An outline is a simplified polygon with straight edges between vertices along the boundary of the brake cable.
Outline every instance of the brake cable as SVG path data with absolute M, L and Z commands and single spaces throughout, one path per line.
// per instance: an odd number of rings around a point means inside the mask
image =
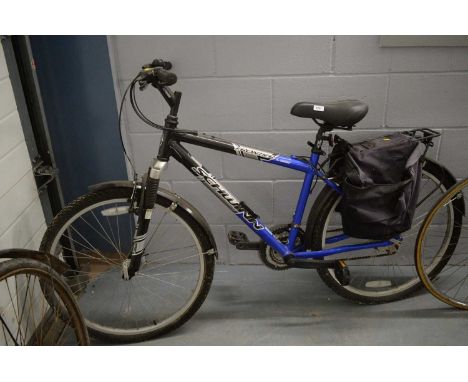
M 135 82 L 140 75 L 139 73 L 131 82 L 127 87 L 122 97 L 119 110 L 118 121 L 119 135 L 122 148 L 124 152 L 124 154 L 126 158 L 130 164 L 132 169 L 134 181 L 137 179 L 137 175 L 136 170 L 134 164 L 132 160 L 128 154 L 123 140 L 122 131 L 122 116 L 123 106 L 127 95 L 129 90 L 134 82 L 134 80 Z
M 135 89 L 136 84 L 139 83 L 140 85 L 140 90 L 143 91 L 148 84 L 142 85 L 141 74 L 142 73 L 138 73 L 133 79 L 127 87 L 122 97 L 119 109 L 118 120 L 119 135 L 121 144 L 124 154 L 130 165 L 132 169 L 133 174 L 134 182 L 136 182 L 138 175 L 136 171 L 134 163 L 127 150 L 124 143 L 122 133 L 122 121 L 123 107 L 127 96 L 130 92 L 130 103 L 135 114 L 146 124 L 152 127 L 162 131 L 172 131 L 173 129 L 158 124 L 148 118 L 142 111 L 139 106 L 136 98 Z M 189 134 L 198 135 L 198 131 L 188 130 L 184 130 L 178 129 L 178 132 Z

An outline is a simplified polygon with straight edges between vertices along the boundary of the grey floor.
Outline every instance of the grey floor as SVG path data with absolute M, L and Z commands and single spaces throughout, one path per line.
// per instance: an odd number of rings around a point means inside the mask
M 374 306 L 357 305 L 337 296 L 323 284 L 315 271 L 298 269 L 281 272 L 274 271 L 262 266 L 218 266 L 211 290 L 206 301 L 193 318 L 178 330 L 161 338 L 145 342 L 140 345 L 468 345 L 468 312 L 455 310 L 445 305 L 426 293 L 398 302 Z

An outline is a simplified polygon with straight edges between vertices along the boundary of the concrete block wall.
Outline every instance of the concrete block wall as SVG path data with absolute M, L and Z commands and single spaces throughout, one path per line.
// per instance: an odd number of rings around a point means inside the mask
M 294 117 L 289 114 L 292 105 L 298 101 L 331 100 L 353 98 L 362 100 L 371 106 L 368 114 L 352 133 L 343 133 L 352 142 L 391 131 L 420 127 L 442 129 L 443 135 L 430 154 L 448 165 L 458 177 L 468 176 L 466 145 L 468 141 L 468 48 L 459 47 L 379 48 L 379 36 L 117 36 L 109 39 L 116 81 L 121 92 L 143 64 L 157 57 L 171 60 L 180 81 L 173 88 L 183 92 L 180 113 L 180 127 L 198 130 L 249 145 L 283 153 L 308 154 L 307 140 L 313 140 L 317 128 L 311 121 Z M 269 225 L 289 222 L 300 187 L 300 174 L 246 159 L 188 146 L 194 155 L 239 198 L 246 201 Z M 166 185 L 189 200 L 204 213 L 211 225 L 219 246 L 221 261 L 234 264 L 258 262 L 255 253 L 237 251 L 226 242 L 226 231 L 243 228 L 217 199 L 176 162 L 171 162 L 164 176 Z M 156 152 L 160 134 L 142 123 L 127 109 L 125 120 L 128 140 L 139 172 L 143 173 Z M 138 95 L 143 111 L 161 123 L 168 110 L 158 93 L 148 90 Z

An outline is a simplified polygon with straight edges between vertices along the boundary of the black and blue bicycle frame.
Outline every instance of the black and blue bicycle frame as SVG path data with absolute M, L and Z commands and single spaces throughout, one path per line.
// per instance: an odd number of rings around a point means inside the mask
M 195 134 L 175 130 L 173 131 L 164 131 L 158 158 L 167 161 L 172 156 L 184 166 L 193 174 L 210 190 L 245 224 L 266 243 L 284 257 L 294 257 L 300 259 L 308 259 L 321 258 L 340 253 L 372 248 L 387 247 L 393 244 L 392 241 L 381 241 L 339 246 L 317 251 L 309 251 L 295 245 L 303 216 L 313 182 L 318 178 L 338 193 L 342 193 L 341 188 L 321 171 L 318 165 L 322 150 L 312 148 L 310 158 L 303 157 L 283 155 L 254 148 L 228 141 L 215 137 L 202 134 Z M 254 212 L 244 202 L 240 201 L 221 184 L 216 179 L 206 168 L 183 147 L 180 143 L 186 143 L 252 159 L 287 168 L 304 173 L 304 179 L 293 217 L 287 244 L 282 244 Z M 348 238 L 345 234 L 341 234 L 325 239 L 327 244 L 337 243 Z M 313 147 L 317 147 L 317 141 Z

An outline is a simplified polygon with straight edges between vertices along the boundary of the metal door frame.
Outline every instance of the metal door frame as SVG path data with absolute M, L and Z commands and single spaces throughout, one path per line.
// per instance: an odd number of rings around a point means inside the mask
M 57 170 L 49 135 L 48 128 L 37 78 L 33 56 L 28 36 L 2 36 L 1 40 L 20 119 L 28 150 L 46 222 L 49 224 L 54 216 L 63 208 L 64 203 Z

